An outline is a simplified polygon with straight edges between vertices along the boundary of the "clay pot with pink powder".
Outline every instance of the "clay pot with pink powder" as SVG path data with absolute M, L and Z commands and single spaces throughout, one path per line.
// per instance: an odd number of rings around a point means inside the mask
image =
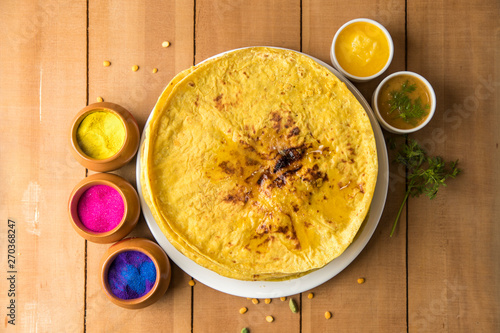
M 71 224 L 78 233 L 87 240 L 98 243 L 110 243 L 115 242 L 123 238 L 130 233 L 137 223 L 140 215 L 140 207 L 139 198 L 136 191 L 131 184 L 124 179 L 116 175 L 112 174 L 100 173 L 86 178 L 76 185 L 70 196 L 68 207 Z

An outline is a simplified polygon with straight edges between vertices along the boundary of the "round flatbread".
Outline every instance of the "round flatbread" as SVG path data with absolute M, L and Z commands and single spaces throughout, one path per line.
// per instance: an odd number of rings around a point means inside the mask
M 182 253 L 199 264 L 227 277 L 248 280 L 280 279 L 296 277 L 322 267 L 341 254 L 353 240 L 368 212 L 375 188 L 378 167 L 374 134 L 366 112 L 345 85 L 334 74 L 305 55 L 289 50 L 259 47 L 236 50 L 180 73 L 167 87 L 158 101 L 146 130 L 146 136 L 141 152 L 143 193 L 156 221 L 169 241 Z

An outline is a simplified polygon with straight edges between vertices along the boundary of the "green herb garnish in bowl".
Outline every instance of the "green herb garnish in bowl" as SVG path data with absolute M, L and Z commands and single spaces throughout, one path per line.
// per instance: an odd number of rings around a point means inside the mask
M 408 79 L 401 85 L 401 90 L 395 90 L 391 92 L 392 99 L 388 103 L 390 108 L 389 113 L 391 114 L 396 111 L 396 116 L 398 116 L 408 123 L 413 125 L 417 125 L 419 120 L 420 120 L 426 115 L 427 115 L 430 108 L 429 104 L 422 105 L 422 97 L 420 96 L 413 100 L 409 95 L 417 90 L 417 84 L 410 84 Z
M 406 71 L 394 73 L 385 78 L 379 85 L 375 91 L 372 98 L 372 106 L 375 112 L 376 117 L 383 128 L 393 133 L 400 134 L 407 134 L 418 130 L 425 126 L 430 120 L 435 112 L 436 104 L 436 97 L 433 89 L 429 82 L 419 74 Z

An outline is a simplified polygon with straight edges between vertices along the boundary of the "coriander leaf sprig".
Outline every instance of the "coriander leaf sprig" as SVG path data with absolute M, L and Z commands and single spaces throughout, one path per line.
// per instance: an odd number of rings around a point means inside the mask
M 425 110 L 429 109 L 429 105 L 423 105 L 420 97 L 412 101 L 409 95 L 411 92 L 415 91 L 417 87 L 415 84 L 410 85 L 408 79 L 401 85 L 401 90 L 397 91 L 393 91 L 390 93 L 392 98 L 389 102 L 390 109 L 388 113 L 392 113 L 397 110 L 398 116 L 408 123 L 416 124 L 416 120 L 427 114 Z
M 406 167 L 408 171 L 407 190 L 404 198 L 399 210 L 390 235 L 392 238 L 403 208 L 409 196 L 417 197 L 424 193 L 431 199 L 435 198 L 441 186 L 446 186 L 445 181 L 449 178 L 455 178 L 461 171 L 458 167 L 458 160 L 447 163 L 440 157 L 429 157 L 423 149 L 415 140 L 410 139 L 397 156 L 396 161 Z

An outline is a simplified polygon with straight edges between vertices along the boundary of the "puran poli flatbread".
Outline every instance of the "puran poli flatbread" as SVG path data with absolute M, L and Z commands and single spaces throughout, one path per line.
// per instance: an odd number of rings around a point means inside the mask
M 168 86 L 158 101 L 146 131 L 146 137 L 141 152 L 143 193 L 156 221 L 169 241 L 181 252 L 199 264 L 227 277 L 249 280 L 292 278 L 322 267 L 342 253 L 351 243 L 368 211 L 374 192 L 378 167 L 374 136 L 368 117 L 363 108 L 342 82 L 329 71 L 308 57 L 292 51 L 269 48 L 249 48 L 231 52 L 180 73 Z

